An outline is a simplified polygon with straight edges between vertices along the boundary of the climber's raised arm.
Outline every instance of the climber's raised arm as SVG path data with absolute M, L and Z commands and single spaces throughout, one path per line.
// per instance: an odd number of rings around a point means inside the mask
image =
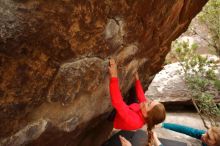
M 138 99 L 140 103 L 143 102 L 147 101 L 147 98 L 145 97 L 143 89 L 140 81 L 139 78 L 138 72 L 137 72 L 134 74 L 135 78 L 135 84 L 136 94 Z
M 109 62 L 109 69 L 110 79 L 110 83 L 109 87 L 110 91 L 111 101 L 114 108 L 121 114 L 129 114 L 127 113 L 129 109 L 129 108 L 123 100 L 123 98 L 120 91 L 119 85 L 119 81 L 117 75 L 117 67 L 116 63 L 114 59 L 110 59 Z

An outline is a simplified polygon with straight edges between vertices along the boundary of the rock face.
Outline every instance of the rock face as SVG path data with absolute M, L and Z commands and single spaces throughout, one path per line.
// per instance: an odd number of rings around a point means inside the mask
M 188 105 L 192 105 L 191 98 L 190 90 L 188 88 L 184 80 L 184 72 L 179 62 L 174 63 L 170 64 L 164 66 L 163 70 L 162 70 L 157 74 L 156 75 L 152 81 L 145 94 L 146 96 L 151 98 L 155 100 L 160 100 L 158 101 L 162 102 L 168 106 L 180 106 L 180 105 L 184 106 Z M 213 61 L 219 61 L 219 57 L 212 55 L 208 54 L 208 55 L 203 54 L 204 57 L 207 57 L 208 60 Z M 216 95 L 214 99 L 215 103 L 219 103 L 219 94 L 217 90 L 213 88 L 212 93 L 213 91 Z M 215 64 L 217 65 L 217 69 L 215 72 L 218 78 L 220 75 L 219 73 L 220 69 L 220 64 Z M 208 65 L 207 68 L 209 68 Z
M 109 133 L 112 127 L 111 123 L 106 120 L 108 114 L 112 109 L 109 98 L 108 83 L 108 57 L 114 57 L 117 61 L 119 65 L 119 77 L 123 94 L 126 96 L 133 83 L 132 74 L 138 68 L 145 90 L 152 79 L 157 72 L 161 70 L 164 59 L 170 48 L 171 41 L 178 37 L 180 34 L 186 30 L 191 20 L 201 9 L 208 0 L 172 0 L 168 1 L 164 0 L 159 1 L 147 0 L 138 1 L 122 0 L 105 0 L 101 1 L 95 0 L 88 1 L 82 0 L 51 0 L 45 1 L 23 0 L 0 0 L 0 124 L 0 145 L 20 145 L 24 144 L 31 145 L 100 145 Z
M 189 102 L 187 101 L 191 100 L 191 97 L 188 90 L 184 80 L 184 73 L 180 64 L 178 63 L 179 62 L 175 63 L 164 66 L 164 69 L 159 72 L 155 77 L 151 83 L 146 93 L 144 94 L 149 97 L 159 101 L 162 102 L 168 103 L 169 102 L 173 102 L 176 104 L 177 102 L 182 103 Z

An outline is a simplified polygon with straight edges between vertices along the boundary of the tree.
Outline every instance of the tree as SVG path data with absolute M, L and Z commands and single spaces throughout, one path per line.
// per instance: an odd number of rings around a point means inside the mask
M 209 0 L 209 2 L 204 6 L 203 10 L 199 13 L 198 17 L 201 23 L 202 23 L 208 28 L 210 36 L 203 36 L 204 39 L 208 42 L 210 46 L 214 47 L 219 57 L 220 55 L 220 0 Z M 196 29 L 195 27 L 194 29 Z M 196 30 L 195 31 L 196 33 Z
M 174 54 L 177 60 L 179 61 L 184 72 L 184 79 L 189 90 L 190 90 L 190 94 L 192 98 L 193 103 L 201 117 L 206 128 L 208 128 L 207 123 L 206 125 L 205 119 L 208 119 L 211 124 L 211 125 L 216 126 L 217 124 L 217 118 L 220 117 L 220 110 L 219 108 L 214 101 L 214 97 L 219 94 L 220 88 L 220 82 L 216 75 L 215 71 L 217 70 L 217 66 L 216 66 L 215 62 L 211 61 L 206 57 L 204 57 L 196 53 L 197 45 L 195 44 L 189 45 L 189 43 L 185 41 L 174 41 L 171 47 L 175 49 L 175 50 Z

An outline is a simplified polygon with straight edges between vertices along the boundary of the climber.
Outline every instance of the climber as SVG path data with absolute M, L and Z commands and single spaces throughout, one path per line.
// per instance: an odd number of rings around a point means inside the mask
M 167 129 L 177 132 L 185 134 L 194 138 L 198 139 L 202 141 L 202 146 L 220 146 L 220 127 L 212 127 L 210 128 L 206 131 L 197 129 L 182 125 L 171 123 L 164 123 L 161 125 L 156 127 L 161 127 Z M 126 137 L 119 136 L 119 138 L 121 142 L 122 146 L 132 146 L 131 142 L 126 139 L 124 138 Z M 160 142 L 155 132 L 153 132 L 154 144 L 154 145 L 159 146 L 163 146 Z
M 201 130 L 197 129 L 182 125 L 171 123 L 163 123 L 160 127 L 174 131 L 185 134 L 200 140 L 202 141 L 202 145 L 205 146 L 220 146 L 220 127 L 212 127 L 208 129 L 208 131 Z
M 129 105 L 126 104 L 123 100 L 119 87 L 119 83 L 117 73 L 117 67 L 116 63 L 114 59 L 110 59 L 109 62 L 110 85 L 110 89 L 111 101 L 113 106 L 116 110 L 116 115 L 114 119 L 114 128 L 124 130 L 135 130 L 143 127 L 144 124 L 147 124 L 148 142 L 148 144 L 152 143 L 153 139 L 152 137 L 153 135 L 151 130 L 153 129 L 155 125 L 160 123 L 164 121 L 166 116 L 166 112 L 164 106 L 160 103 L 156 101 L 152 101 L 149 99 L 145 98 L 141 83 L 140 82 L 139 77 L 137 71 L 135 74 L 135 86 L 137 97 L 139 101 L 139 103 L 133 103 Z

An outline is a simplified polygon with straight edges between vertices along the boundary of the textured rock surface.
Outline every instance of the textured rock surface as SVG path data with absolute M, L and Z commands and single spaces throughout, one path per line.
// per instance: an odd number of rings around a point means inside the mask
M 184 77 L 182 68 L 179 63 L 172 63 L 174 64 L 170 64 L 163 67 L 165 68 L 159 72 L 155 77 L 151 83 L 146 93 L 145 92 L 146 96 L 147 96 L 151 98 L 160 100 L 162 102 L 181 102 L 183 103 L 189 101 L 191 98 L 188 90 L 184 80 L 183 79 Z
M 88 1 L 84 0 L 52 0 L 44 1 L 24 0 L 20 1 L 16 0 L 0 0 L 0 124 L 0 129 L 1 145 L 17 145 L 21 144 L 40 145 L 100 145 L 101 142 L 111 129 L 111 124 L 107 124 L 106 118 L 112 109 L 109 98 L 107 67 L 108 63 L 107 58 L 111 56 L 115 57 L 119 65 L 119 75 L 121 83 L 121 88 L 124 96 L 133 84 L 132 73 L 138 68 L 145 90 L 156 73 L 161 70 L 164 59 L 170 48 L 170 43 L 182 33 L 186 30 L 192 18 L 200 11 L 206 0 L 163 0 L 159 1 L 147 0 L 140 1 L 122 0 L 105 0 L 101 1 L 95 0 Z M 91 130 L 96 131 L 92 134 Z
M 164 103 L 168 105 L 177 105 L 175 106 L 184 105 L 188 105 L 192 104 L 190 90 L 188 89 L 186 84 L 184 80 L 184 73 L 181 66 L 179 62 L 169 64 L 165 66 L 164 67 L 154 78 L 151 83 L 146 92 L 145 95 L 149 97 Z M 209 59 L 213 61 L 217 60 L 218 62 L 219 58 L 216 56 L 212 55 L 208 54 L 210 55 L 203 55 Z M 216 96 L 214 97 L 215 102 L 219 102 L 219 94 L 217 90 L 212 89 Z M 220 66 L 218 63 L 217 66 L 217 70 L 215 71 L 217 76 L 219 77 Z

